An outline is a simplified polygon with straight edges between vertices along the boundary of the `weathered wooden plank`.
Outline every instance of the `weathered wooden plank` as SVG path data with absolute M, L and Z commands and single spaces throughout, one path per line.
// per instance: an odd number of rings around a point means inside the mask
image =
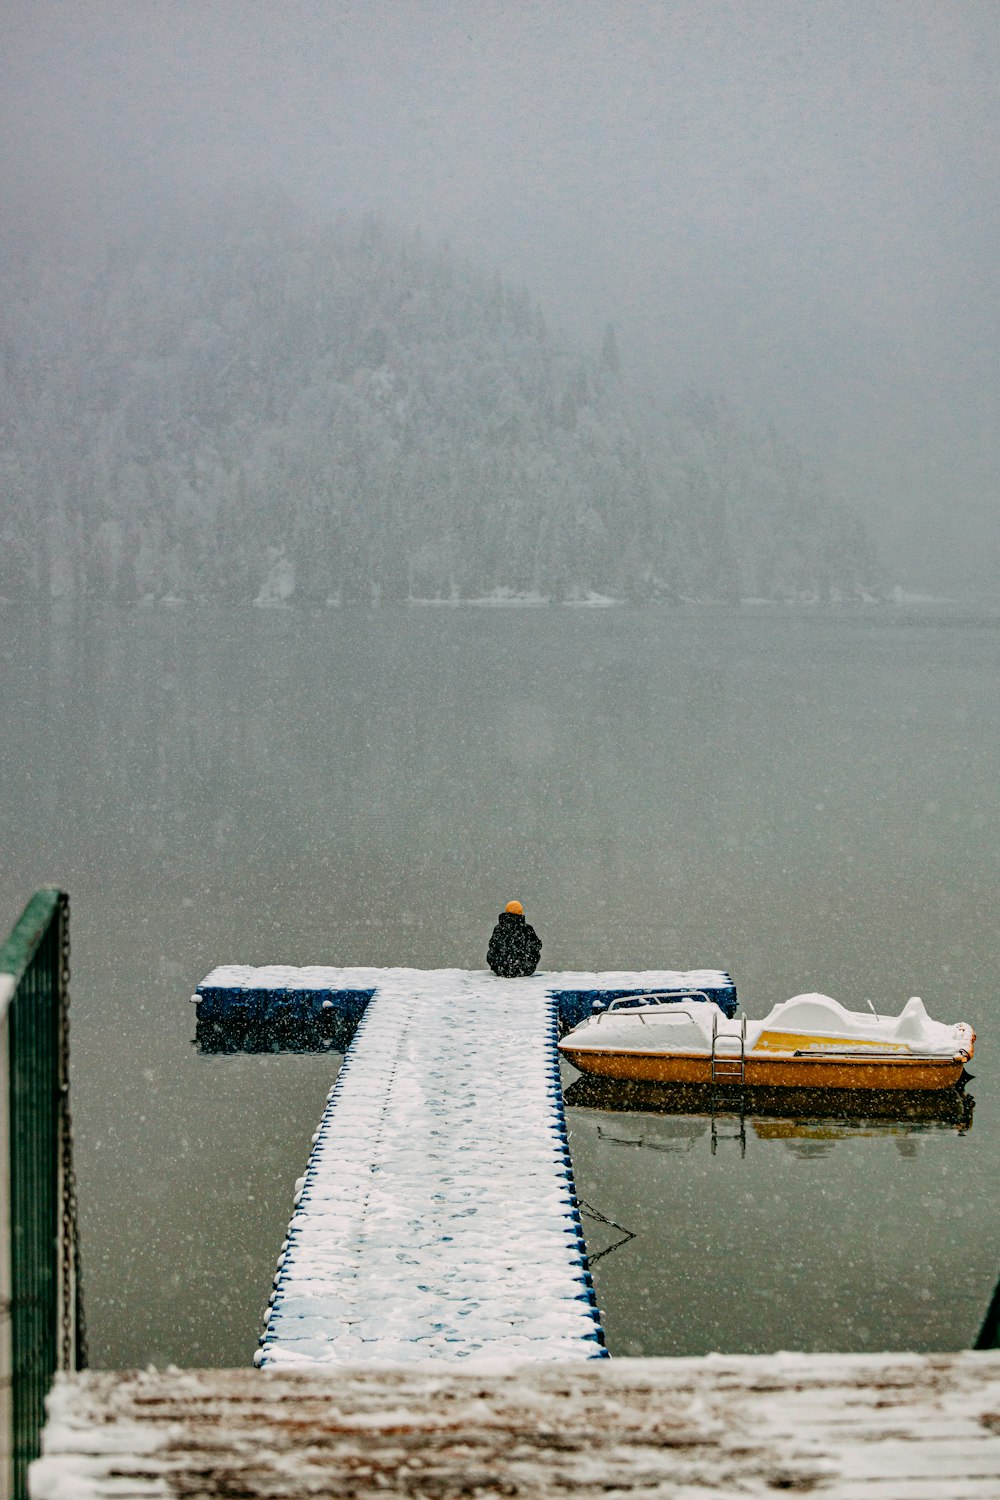
M 894 1476 L 877 1480 L 848 1482 L 844 1487 L 833 1490 L 816 1492 L 822 1495 L 835 1495 L 837 1500 L 951 1500 L 960 1496 L 965 1500 L 996 1500 L 997 1490 L 995 1477 L 979 1478 L 957 1478 L 943 1486 L 943 1481 L 936 1477 L 910 1478 L 904 1479 Z
M 681 1500 L 808 1494 L 837 1500 L 1000 1500 L 1000 1354 L 968 1352 L 956 1355 L 790 1355 L 518 1365 L 347 1367 L 315 1372 L 175 1371 L 120 1374 L 92 1372 L 62 1380 L 51 1396 L 42 1456 L 31 1472 L 31 1494 L 38 1500 L 143 1496 L 182 1497 L 431 1496 L 669 1496 Z

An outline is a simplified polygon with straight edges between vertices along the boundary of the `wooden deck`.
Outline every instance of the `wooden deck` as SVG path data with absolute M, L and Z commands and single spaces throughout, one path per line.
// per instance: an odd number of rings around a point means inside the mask
M 656 1496 L 679 1500 L 729 1500 L 745 1496 L 807 1495 L 839 1500 L 1000 1500 L 1000 1354 L 967 1352 L 955 1355 L 796 1355 L 489 1365 L 474 1369 L 431 1363 L 387 1369 L 342 1367 L 313 1372 L 195 1371 L 132 1374 L 92 1373 L 63 1379 L 52 1394 L 42 1456 L 31 1472 L 31 1494 L 38 1500 L 120 1500 L 132 1496 L 306 1497 L 399 1495 L 447 1500 L 461 1496 Z

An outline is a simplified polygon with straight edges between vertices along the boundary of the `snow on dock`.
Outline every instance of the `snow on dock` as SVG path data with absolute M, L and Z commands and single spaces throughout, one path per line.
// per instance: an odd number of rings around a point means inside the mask
M 464 970 L 218 968 L 198 987 L 199 1021 L 333 1011 L 361 1019 L 316 1135 L 281 1256 L 257 1364 L 268 1366 L 467 1358 L 488 1353 L 535 1359 L 598 1358 L 606 1354 L 574 1195 L 556 1050 L 558 1026 L 607 997 L 652 988 L 712 987 L 727 997 L 732 981 L 719 971 L 540 975 L 511 980 Z
M 59 1379 L 50 1398 L 41 1458 L 29 1472 L 32 1500 L 122 1500 L 123 1496 L 355 1497 L 568 1496 L 581 1500 L 670 1495 L 712 1500 L 808 1493 L 829 1500 L 997 1500 L 1000 1495 L 1000 1354 L 796 1354 L 604 1361 L 568 1364 L 420 1365 L 256 1374 L 252 1371 L 89 1372 Z
M 537 985 L 498 979 L 488 989 L 469 974 L 384 974 L 355 1036 L 316 1135 L 281 1259 L 258 1362 L 262 1365 L 456 1358 L 493 1351 L 529 1358 L 599 1357 L 604 1351 L 573 1192 L 559 1084 L 554 1004 Z
M 227 965 L 214 968 L 192 995 L 199 1021 L 227 1024 L 262 1023 L 293 1017 L 314 1019 L 331 1014 L 347 1022 L 357 1022 L 377 989 L 408 984 L 424 990 L 465 977 L 481 988 L 483 998 L 499 997 L 497 977 L 488 971 L 402 969 L 319 966 L 254 966 Z M 736 1013 L 737 997 L 733 980 L 724 970 L 539 973 L 516 983 L 555 999 L 562 1025 L 573 1026 L 590 1014 L 595 1003 L 606 1004 L 609 999 L 656 990 L 699 990 L 718 1003 L 729 1017 Z

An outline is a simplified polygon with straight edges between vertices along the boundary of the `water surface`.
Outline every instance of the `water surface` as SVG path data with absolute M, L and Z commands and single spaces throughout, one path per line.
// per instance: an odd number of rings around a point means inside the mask
M 292 1195 L 338 1059 L 333 1055 L 200 1055 L 189 992 L 217 962 L 481 966 L 497 910 L 516 895 L 543 937 L 546 969 L 728 966 L 751 1016 L 804 989 L 893 1012 L 918 993 L 934 1018 L 971 1021 L 980 1036 L 963 1119 L 788 1122 L 569 1101 L 574 1159 L 612 1351 L 645 1354 L 788 1348 L 956 1348 L 972 1341 L 999 1270 L 997 1045 L 1000 620 L 976 611 L 430 610 L 240 612 L 155 608 L 29 612 L 0 605 L 0 671 L 4 708 L 0 844 L 0 916 L 8 926 L 36 885 L 56 881 L 71 890 L 73 931 L 73 1084 L 91 1350 L 97 1365 L 245 1364 L 251 1357 Z

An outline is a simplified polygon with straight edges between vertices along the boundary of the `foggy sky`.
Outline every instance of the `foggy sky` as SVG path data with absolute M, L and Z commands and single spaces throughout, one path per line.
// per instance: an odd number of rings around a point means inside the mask
M 417 225 L 530 288 L 553 318 L 596 347 L 607 319 L 615 322 L 626 365 L 677 388 L 718 388 L 750 415 L 770 416 L 823 466 L 837 490 L 865 515 L 896 576 L 906 587 L 953 590 L 967 581 L 1000 594 L 1000 287 L 997 248 L 1000 243 L 1000 6 L 993 0 L 814 0 L 632 0 L 465 0 L 315 0 L 11 0 L 0 20 L 3 209 L 72 243 L 157 205 L 242 184 L 278 184 L 319 210 L 379 211 L 406 229 Z

